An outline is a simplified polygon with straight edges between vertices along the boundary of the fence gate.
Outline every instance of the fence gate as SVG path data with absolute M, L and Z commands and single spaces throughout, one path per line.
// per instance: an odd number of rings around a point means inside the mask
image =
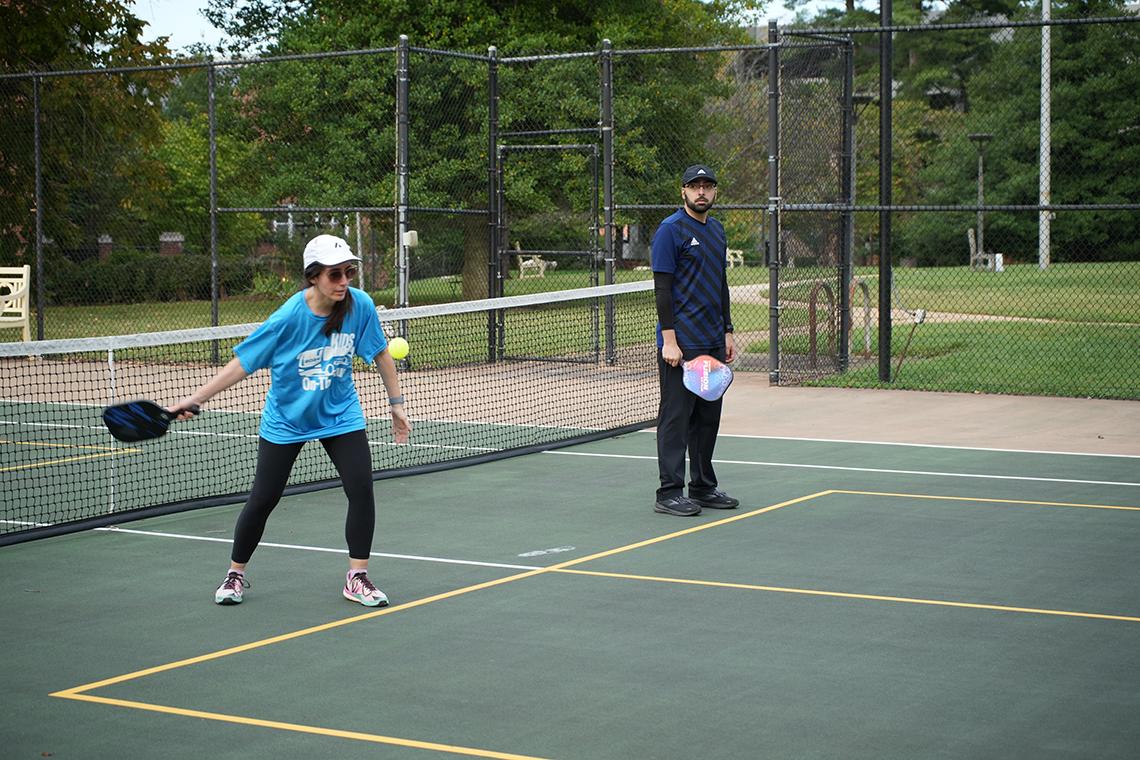
M 775 85 L 772 150 L 778 170 L 774 174 L 774 239 L 769 247 L 778 253 L 769 257 L 771 330 L 770 376 L 775 383 L 789 383 L 845 371 L 849 363 L 850 297 L 854 230 L 852 209 L 854 184 L 852 44 L 849 38 L 786 35 L 775 45 L 770 74 Z
M 604 258 L 599 236 L 600 150 L 598 145 L 587 143 L 562 143 L 558 144 L 500 144 L 498 148 L 496 214 L 498 221 L 497 247 L 495 254 L 498 272 L 497 283 L 499 296 L 599 285 L 599 266 Z M 548 182 L 558 182 L 569 164 L 571 174 L 579 174 L 584 169 L 588 176 L 588 206 L 583 212 L 568 208 L 529 212 L 518 203 L 512 203 L 507 189 L 512 183 L 512 167 L 524 168 L 527 176 L 549 176 Z M 596 361 L 600 347 L 600 317 L 598 305 L 592 301 L 588 307 L 592 341 L 574 354 L 584 361 Z M 506 337 L 510 328 L 505 311 L 499 311 L 495 328 L 496 357 L 538 359 L 542 356 L 513 356 Z M 558 283 L 552 287 L 547 281 L 555 278 Z M 534 163 L 541 163 L 543 167 L 536 171 Z

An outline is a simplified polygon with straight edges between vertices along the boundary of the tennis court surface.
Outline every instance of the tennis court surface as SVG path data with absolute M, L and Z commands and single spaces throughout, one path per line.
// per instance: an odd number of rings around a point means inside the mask
M 240 607 L 214 606 L 211 593 L 225 570 L 237 506 L 220 506 L 0 548 L 3 715 L 0 719 L 0 755 L 15 758 L 940 758 L 1135 758 L 1140 737 L 1140 407 L 1130 402 L 768 388 L 764 379 L 742 375 L 729 393 L 716 460 L 722 486 L 742 500 L 742 508 L 688 519 L 657 515 L 650 509 L 656 477 L 654 433 L 650 430 L 476 466 L 377 481 L 378 519 L 371 573 L 393 606 L 371 611 L 343 600 L 343 496 L 337 488 L 284 499 L 248 571 L 252 585 Z

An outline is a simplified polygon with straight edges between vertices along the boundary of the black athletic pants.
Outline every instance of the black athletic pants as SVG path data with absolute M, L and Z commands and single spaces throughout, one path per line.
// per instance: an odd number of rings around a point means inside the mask
M 365 431 L 361 430 L 320 440 L 339 474 L 349 503 L 344 531 L 351 559 L 368 559 L 370 555 L 375 519 L 371 456 Z M 261 438 L 259 442 L 257 467 L 251 492 L 236 524 L 231 560 L 240 564 L 247 563 L 261 540 L 268 517 L 278 503 L 285 488 L 294 463 L 304 443 L 276 444 Z
M 656 498 L 662 499 L 683 495 L 685 487 L 685 459 L 687 450 L 689 459 L 689 494 L 706 494 L 716 489 L 718 482 L 712 465 L 713 453 L 719 429 L 723 399 L 706 401 L 684 387 L 682 366 L 673 367 L 664 362 L 659 351 L 658 356 L 660 387 L 660 403 L 657 427 L 657 442 L 660 483 Z M 725 357 L 725 348 L 712 351 L 683 351 L 683 360 L 689 360 L 704 352 L 722 361 Z

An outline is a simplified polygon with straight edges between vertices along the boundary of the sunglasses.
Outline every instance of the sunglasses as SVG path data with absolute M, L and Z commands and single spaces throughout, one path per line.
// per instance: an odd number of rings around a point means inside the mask
M 342 280 L 350 280 L 356 277 L 359 271 L 358 266 L 348 266 L 343 269 L 326 269 L 324 271 L 330 281 L 334 282 L 338 282 Z

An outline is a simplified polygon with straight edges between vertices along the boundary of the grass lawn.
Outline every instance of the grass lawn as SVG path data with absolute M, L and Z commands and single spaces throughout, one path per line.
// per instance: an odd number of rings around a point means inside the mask
M 895 269 L 896 300 L 901 299 L 906 308 L 969 314 L 1011 316 L 1056 320 L 1066 322 L 1107 322 L 1140 324 L 1140 262 L 1116 262 L 1097 264 L 1056 264 L 1043 271 L 1032 265 L 1008 266 L 1004 272 L 972 271 L 966 268 L 909 269 Z
M 211 325 L 211 305 L 209 301 L 180 301 L 104 305 L 48 307 L 45 322 L 45 337 L 49 339 L 107 336 L 205 327 Z M 223 299 L 219 305 L 219 323 L 225 325 L 243 324 L 263 321 L 285 300 L 282 296 L 239 296 Z M 590 285 L 589 272 L 584 270 L 547 270 L 546 277 L 518 280 L 514 272 L 503 288 L 507 296 L 585 287 Z M 412 282 L 408 298 L 413 306 L 462 300 L 462 288 L 456 277 L 435 277 Z M 391 307 L 395 301 L 394 289 L 369 290 L 376 303 Z M 651 272 L 622 271 L 618 282 L 628 282 L 651 278 Z M 10 340 L 19 340 L 19 332 L 13 331 L 3 337 Z M 36 329 L 33 315 L 33 335 Z
M 1140 399 L 1140 262 L 1098 264 L 1056 264 L 1043 272 L 1034 265 L 1010 266 L 1003 272 L 972 271 L 967 268 L 896 269 L 892 306 L 954 316 L 929 320 L 917 327 L 900 372 L 893 373 L 914 323 L 896 311 L 892 340 L 892 383 L 879 383 L 876 359 L 859 361 L 864 345 L 862 294 L 858 291 L 852 303 L 851 368 L 846 374 L 810 379 L 807 384 L 849 387 L 883 387 L 931 390 Z M 808 354 L 807 301 L 814 283 L 832 276 L 830 269 L 794 269 L 783 272 L 781 325 L 786 331 L 781 340 L 781 354 Z M 877 296 L 877 271 L 861 268 L 855 273 L 868 283 L 874 309 Z M 1042 322 L 983 321 L 984 316 L 1038 319 Z M 816 350 L 826 351 L 826 326 L 820 326 Z M 747 351 L 767 354 L 768 341 L 757 341 Z M 871 354 L 877 353 L 877 324 L 872 322 Z
M 1140 261 L 1096 264 L 1055 264 L 1043 272 L 1034 265 L 1014 265 L 1000 273 L 954 268 L 895 269 L 894 308 L 923 309 L 932 314 L 954 315 L 951 322 L 932 318 L 917 328 L 901 372 L 889 388 L 1140 398 Z M 211 323 L 209 301 L 48 308 L 46 324 L 47 338 L 113 335 L 201 327 Z M 816 283 L 835 283 L 835 269 L 830 267 L 803 267 L 781 271 L 782 354 L 807 353 L 807 300 Z M 729 271 L 730 284 L 754 295 L 734 301 L 733 314 L 738 333 L 766 334 L 768 327 L 767 268 L 738 266 Z M 857 288 L 852 303 L 851 370 L 844 375 L 811 380 L 813 384 L 879 388 L 876 367 L 866 367 L 857 354 L 864 348 L 862 293 Z M 503 285 L 508 296 L 589 286 L 588 270 L 548 269 L 545 277 L 519 280 L 515 272 Z M 282 301 L 280 297 L 235 297 L 220 302 L 220 323 L 241 324 L 263 321 Z M 462 300 L 462 285 L 456 277 L 435 277 L 412 282 L 409 301 L 415 305 Z M 900 355 L 912 323 L 904 319 L 895 322 L 891 354 Z M 867 284 L 872 301 L 877 297 L 877 268 L 859 267 L 853 273 Z M 619 343 L 632 344 L 645 339 L 637 326 L 619 328 Z M 621 270 L 619 283 L 652 278 L 649 271 Z M 973 315 L 1038 319 L 1044 322 L 1002 322 L 973 319 Z M 392 305 L 395 294 L 391 289 L 371 292 L 378 304 Z M 767 353 L 766 340 L 747 346 L 749 352 Z M 825 328 L 821 326 L 819 349 L 826 350 Z M 553 330 L 535 324 L 530 330 L 553 334 Z M 827 304 L 820 302 L 821 318 L 826 320 Z M 558 310 L 549 310 L 548 319 L 558 319 Z
M 913 325 L 895 325 L 892 341 L 892 382 L 886 385 L 878 381 L 877 340 L 872 340 L 871 357 L 861 358 L 862 340 L 852 340 L 852 368 L 846 373 L 807 380 L 804 384 L 816 386 L 882 388 L 1140 399 L 1140 329 L 1132 326 L 1104 325 L 1095 327 L 1049 323 L 974 322 L 926 323 L 917 326 L 902 364 L 895 372 Z M 808 354 L 808 336 L 798 334 L 781 343 L 781 352 L 788 354 Z M 767 352 L 766 342 L 749 346 L 750 351 Z M 821 335 L 817 349 L 826 351 L 826 341 Z

